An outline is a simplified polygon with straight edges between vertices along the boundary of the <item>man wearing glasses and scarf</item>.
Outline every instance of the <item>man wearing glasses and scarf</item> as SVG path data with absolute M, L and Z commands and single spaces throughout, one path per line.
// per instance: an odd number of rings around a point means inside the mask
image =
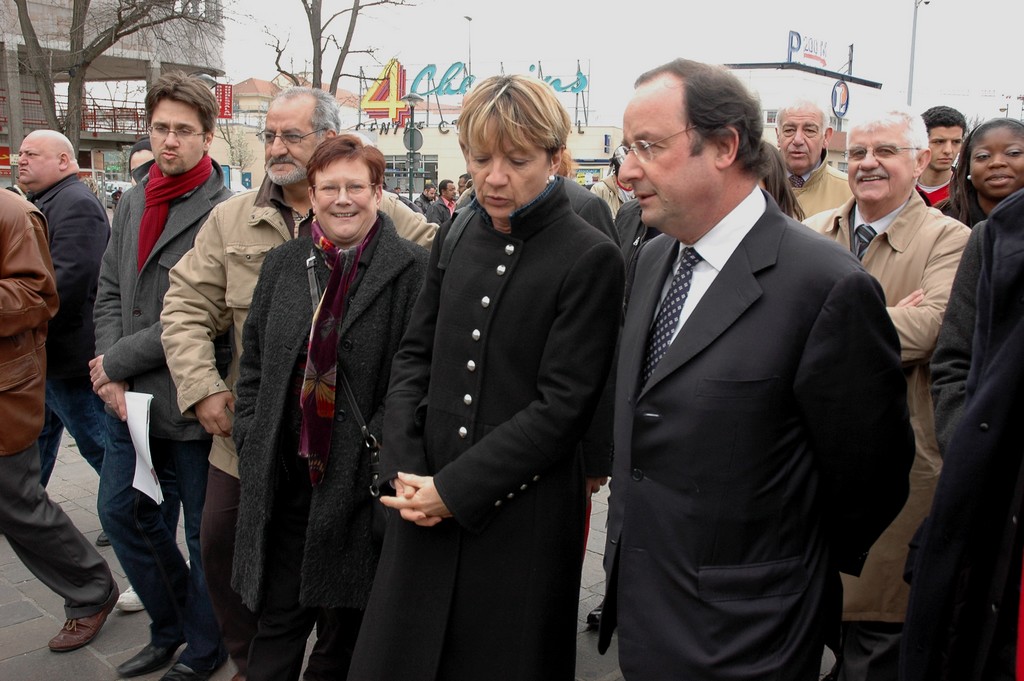
M 107 406 L 105 422 L 109 441 L 100 480 L 98 504 L 101 522 L 120 562 L 152 620 L 149 644 L 116 669 L 122 678 L 143 675 L 166 666 L 182 644 L 187 644 L 173 667 L 161 678 L 167 681 L 205 681 L 226 658 L 208 594 L 199 544 L 199 531 L 206 489 L 210 436 L 199 422 L 184 417 L 179 409 L 160 340 L 160 316 L 170 268 L 191 248 L 198 230 L 214 206 L 229 197 L 220 168 L 208 155 L 218 106 L 209 88 L 197 79 L 170 72 L 159 78 L 146 96 L 146 110 L 155 162 L 141 184 L 126 191 L 114 215 L 111 238 L 102 261 L 95 311 L 97 356 L 90 364 L 93 387 Z M 175 500 L 160 505 L 133 488 L 136 455 L 126 421 L 126 390 L 150 394 L 149 442 L 156 474 L 168 500 L 181 499 L 190 564 L 181 554 L 175 537 L 179 507 Z

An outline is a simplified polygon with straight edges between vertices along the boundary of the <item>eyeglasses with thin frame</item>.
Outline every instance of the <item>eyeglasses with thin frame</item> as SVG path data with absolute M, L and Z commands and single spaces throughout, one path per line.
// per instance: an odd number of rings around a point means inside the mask
M 343 186 L 332 184 L 317 185 L 313 187 L 316 194 L 330 200 L 334 200 L 338 198 L 342 189 L 349 198 L 357 198 L 365 195 L 367 191 L 376 186 L 375 183 L 366 184 L 362 183 L 349 183 Z
M 626 158 L 630 152 L 634 153 L 639 161 L 643 163 L 652 161 L 656 157 L 655 149 L 669 140 L 682 134 L 696 127 L 691 125 L 677 132 L 653 142 L 649 142 L 645 140 L 636 140 L 632 145 L 620 145 L 614 152 L 615 159 L 621 164 L 625 162 Z
M 882 144 L 874 147 L 852 147 L 847 150 L 845 154 L 847 160 L 857 162 L 861 162 L 866 158 L 869 150 L 877 160 L 887 160 L 892 158 L 905 151 L 918 150 L 918 148 L 910 146 L 899 146 L 891 144 Z
M 266 130 L 256 133 L 257 138 L 267 146 L 271 146 L 275 139 L 280 139 L 287 146 L 293 146 L 298 144 L 308 137 L 325 131 L 327 129 L 318 129 L 305 134 L 289 133 L 276 133 Z
M 187 127 L 171 128 L 165 125 L 159 124 L 153 124 L 148 129 L 151 137 L 160 140 L 166 139 L 169 135 L 174 134 L 178 140 L 184 142 L 196 137 L 200 138 L 206 135 L 205 131 L 197 131 Z

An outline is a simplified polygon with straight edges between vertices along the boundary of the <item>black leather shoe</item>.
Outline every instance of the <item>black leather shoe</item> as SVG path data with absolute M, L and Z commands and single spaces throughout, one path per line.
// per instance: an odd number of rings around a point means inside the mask
M 208 681 L 216 669 L 205 671 L 196 671 L 181 663 L 177 663 L 161 677 L 161 681 Z
M 98 547 L 107 547 L 111 545 L 111 543 L 105 532 L 101 531 L 97 537 L 94 544 Z
M 587 627 L 592 630 L 599 628 L 603 609 L 603 601 L 587 615 Z
M 124 678 L 140 676 L 157 670 L 167 665 L 171 660 L 180 644 L 168 647 L 161 647 L 150 644 L 146 646 L 137 654 L 117 667 L 117 674 Z

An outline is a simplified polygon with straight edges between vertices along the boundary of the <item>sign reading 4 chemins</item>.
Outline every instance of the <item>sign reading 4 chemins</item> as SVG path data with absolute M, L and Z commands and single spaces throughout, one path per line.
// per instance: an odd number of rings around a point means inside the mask
M 408 105 L 400 99 L 406 94 L 406 70 L 397 59 L 391 59 L 385 66 L 361 99 L 361 108 L 369 116 L 380 121 L 393 121 L 396 127 L 406 124 L 410 114 Z M 468 73 L 463 62 L 458 61 L 451 64 L 435 82 L 439 68 L 434 64 L 429 64 L 419 71 L 408 90 L 423 97 L 436 96 L 465 95 L 477 77 Z M 575 79 L 567 84 L 561 78 L 548 76 L 541 78 L 557 92 L 575 94 L 587 91 L 590 79 L 577 68 Z M 530 74 L 538 73 L 537 65 L 530 65 L 529 70 Z

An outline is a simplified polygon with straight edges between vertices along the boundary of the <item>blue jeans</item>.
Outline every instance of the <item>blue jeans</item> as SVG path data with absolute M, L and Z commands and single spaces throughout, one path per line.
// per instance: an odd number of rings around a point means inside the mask
M 176 525 L 169 522 L 169 512 L 132 487 L 135 464 L 135 452 L 127 426 L 115 417 L 105 414 L 108 445 L 100 478 L 98 506 L 101 523 L 124 570 L 151 618 L 151 644 L 160 647 L 174 647 L 184 642 L 188 644 L 177 661 L 197 671 L 213 670 L 226 658 L 208 593 L 200 550 L 200 526 L 206 487 L 210 440 L 179 441 L 150 437 L 150 446 L 154 466 L 166 497 L 180 496 L 190 565 L 186 566 L 176 541 Z
M 106 443 L 106 433 L 104 423 L 104 404 L 93 391 L 91 382 L 88 376 L 67 378 L 50 378 L 46 379 L 45 418 L 44 427 L 38 439 L 40 452 L 41 484 L 46 487 L 56 460 L 63 431 L 65 427 L 74 439 L 82 456 L 99 474 L 101 469 Z

